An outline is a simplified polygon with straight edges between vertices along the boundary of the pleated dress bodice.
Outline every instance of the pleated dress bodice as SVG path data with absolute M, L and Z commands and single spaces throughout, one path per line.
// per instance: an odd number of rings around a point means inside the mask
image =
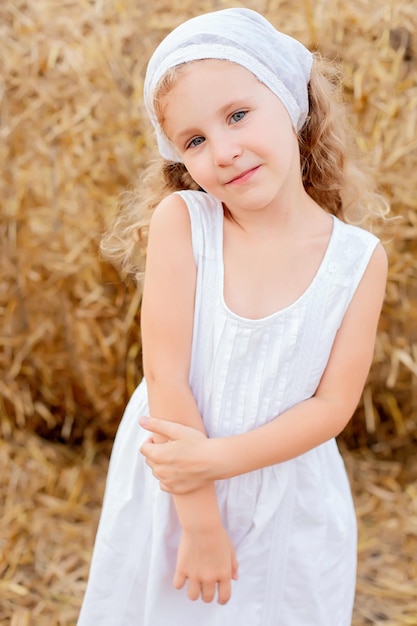
M 197 282 L 190 383 L 210 437 L 223 436 L 245 432 L 266 423 L 294 405 L 311 397 L 317 388 L 327 364 L 336 334 L 378 240 L 365 230 L 348 225 L 333 217 L 333 228 L 329 243 L 319 268 L 307 289 L 292 304 L 262 319 L 247 319 L 235 314 L 226 305 L 224 296 L 223 231 L 223 209 L 220 202 L 203 192 L 188 191 L 179 193 L 187 203 L 191 220 L 193 247 L 197 268 Z

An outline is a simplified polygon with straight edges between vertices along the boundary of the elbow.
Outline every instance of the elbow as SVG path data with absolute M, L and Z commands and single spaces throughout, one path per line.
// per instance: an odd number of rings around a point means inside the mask
M 332 412 L 334 425 L 334 437 L 339 436 L 343 431 L 351 419 L 356 409 L 359 399 L 357 403 L 352 403 L 351 401 L 347 402 L 338 402 L 334 404 Z
M 143 369 L 148 391 L 177 390 L 185 387 L 189 389 L 188 373 L 179 371 L 173 368 L 161 367 L 156 367 L 152 365 L 146 365 L 144 364 Z
M 320 403 L 321 407 L 318 413 L 319 420 L 318 424 L 324 440 L 335 438 L 341 434 L 349 422 L 353 415 L 357 405 L 353 403 L 351 397 L 348 401 L 341 398 L 316 396 L 316 400 Z

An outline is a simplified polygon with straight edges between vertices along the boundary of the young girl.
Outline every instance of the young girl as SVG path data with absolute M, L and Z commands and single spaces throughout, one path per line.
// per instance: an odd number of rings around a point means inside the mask
M 87 590 L 78 624 L 82 626 L 350 626 L 355 585 L 356 533 L 354 509 L 344 466 L 335 441 L 356 408 L 370 366 L 387 273 L 386 254 L 375 236 L 357 225 L 382 212 L 363 172 L 350 159 L 342 112 L 334 97 L 334 74 L 320 72 L 321 61 L 295 40 L 279 32 L 258 13 L 245 9 L 228 9 L 195 17 L 176 28 L 157 48 L 148 65 L 144 98 L 156 135 L 163 165 L 152 165 L 139 194 L 123 206 L 112 231 L 103 241 L 103 250 L 127 272 L 139 274 L 141 252 L 147 239 L 147 260 L 142 309 L 143 364 L 145 376 L 128 405 L 116 437 Z M 147 236 L 147 219 L 156 204 Z

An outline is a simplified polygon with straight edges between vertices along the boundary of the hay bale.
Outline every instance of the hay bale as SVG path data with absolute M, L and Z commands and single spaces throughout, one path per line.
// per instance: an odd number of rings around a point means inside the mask
M 0 625 L 28 626 L 32 625 L 47 626 L 57 624 L 74 625 L 79 611 L 80 602 L 84 591 L 103 492 L 108 453 L 98 446 L 86 446 L 82 454 L 73 450 L 69 446 L 45 441 L 30 433 L 17 431 L 11 441 L 3 442 L 0 448 L 0 528 L 1 538 Z
M 141 106 L 142 75 L 149 52 L 164 34 L 183 19 L 204 10 L 240 4 L 262 11 L 279 27 L 342 62 L 346 79 L 346 99 L 357 130 L 357 142 L 377 169 L 383 190 L 391 201 L 394 213 L 405 216 L 388 248 L 390 259 L 389 282 L 372 371 L 362 405 L 345 436 L 350 446 L 372 442 L 372 450 L 343 451 L 350 473 L 359 524 L 358 594 L 352 626 L 381 623 L 394 626 L 417 623 L 417 609 L 415 597 L 416 503 L 414 452 L 406 443 L 416 425 L 417 301 L 416 272 L 417 197 L 415 179 L 417 152 L 417 22 L 413 0 L 368 1 L 254 0 L 240 3 L 219 1 L 69 0 L 59 4 L 51 0 L 3 0 L 0 4 L 1 67 L 0 78 L 0 204 L 0 304 L 3 322 L 0 337 L 0 406 L 3 441 L 0 448 L 1 624 L 74 625 L 84 590 L 103 491 L 110 442 L 92 443 L 91 438 L 112 437 L 125 401 L 140 378 L 139 295 L 132 285 L 122 284 L 113 269 L 99 260 L 97 244 L 104 225 L 111 219 L 118 194 L 135 179 L 137 171 L 152 153 Z M 49 438 L 84 442 L 82 447 L 73 448 L 40 440 L 28 431 L 34 430 Z
M 151 50 L 167 31 L 184 19 L 205 10 L 235 5 L 231 2 L 185 1 L 180 2 L 123 0 L 103 2 L 71 0 L 58 7 L 49 0 L 28 4 L 22 0 L 4 0 L 0 7 L 0 30 L 2 39 L 0 155 L 4 164 L 0 177 L 2 247 L 0 251 L 0 304 L 4 320 L 0 340 L 0 405 L 3 435 L 8 436 L 14 424 L 49 437 L 72 441 L 92 436 L 112 436 L 127 398 L 140 378 L 139 295 L 133 286 L 123 284 L 112 268 L 99 260 L 97 245 L 101 232 L 111 218 L 119 193 L 135 180 L 139 167 L 154 154 L 141 101 L 143 70 Z M 383 191 L 391 201 L 394 213 L 404 217 L 388 249 L 391 262 L 387 298 L 382 316 L 373 369 L 361 408 L 346 435 L 352 444 L 402 437 L 415 429 L 417 418 L 417 289 L 415 271 L 417 220 L 417 194 L 413 182 L 417 165 L 417 16 L 410 0 L 394 0 L 381 7 L 379 3 L 298 0 L 292 3 L 253 1 L 241 4 L 261 11 L 282 29 L 341 61 L 345 72 L 346 98 L 357 132 L 356 140 L 378 172 Z
M 140 341 L 137 329 L 138 295 L 132 287 L 123 285 L 114 270 L 99 260 L 97 245 L 105 220 L 120 190 L 127 185 L 136 167 L 136 155 L 144 151 L 139 108 L 131 74 L 130 51 L 138 36 L 134 29 L 142 15 L 132 5 L 125 7 L 128 18 L 120 19 L 117 10 L 78 2 L 68 3 L 56 13 L 53 4 L 45 0 L 27 9 L 23 3 L 7 2 L 2 4 L 3 43 L 2 74 L 4 78 L 2 121 L 4 168 L 1 182 L 3 243 L 0 254 L 2 271 L 1 304 L 4 315 L 2 338 L 2 379 L 0 387 L 4 433 L 8 430 L 7 419 L 52 437 L 80 439 L 90 424 L 105 434 L 113 432 L 115 426 L 109 427 L 140 375 Z

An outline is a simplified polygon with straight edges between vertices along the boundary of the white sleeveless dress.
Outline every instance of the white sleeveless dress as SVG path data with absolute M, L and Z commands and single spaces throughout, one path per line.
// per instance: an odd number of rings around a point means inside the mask
M 236 548 L 240 578 L 232 583 L 232 598 L 226 606 L 187 599 L 186 590 L 175 590 L 172 585 L 180 527 L 171 496 L 161 491 L 138 449 L 149 434 L 137 424 L 139 416 L 148 414 L 146 383 L 144 379 L 130 399 L 117 434 L 111 459 L 103 507 L 87 589 L 77 626 L 350 626 L 356 574 L 356 524 L 351 494 L 344 466 L 334 439 L 293 460 L 216 483 L 219 504 L 225 525 Z M 223 213 L 221 203 L 203 192 L 180 192 L 190 211 L 194 256 L 198 268 L 190 384 L 210 437 L 226 436 L 252 430 L 313 395 L 325 369 L 336 333 L 378 241 L 369 232 L 334 219 L 333 231 L 323 260 L 309 288 L 293 304 L 261 320 L 244 319 L 228 309 L 223 298 Z

